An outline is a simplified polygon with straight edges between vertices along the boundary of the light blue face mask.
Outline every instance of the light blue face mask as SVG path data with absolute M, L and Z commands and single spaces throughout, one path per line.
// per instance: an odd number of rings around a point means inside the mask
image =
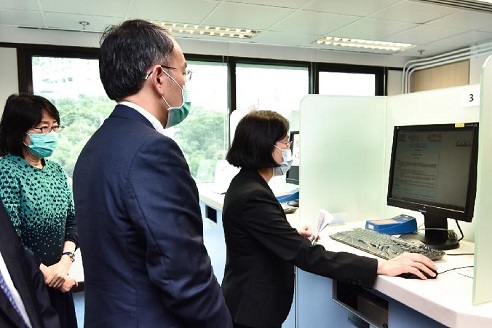
M 282 161 L 278 167 L 274 167 L 273 170 L 273 175 L 276 176 L 281 176 L 287 173 L 287 171 L 291 168 L 293 161 L 292 157 L 292 153 L 290 149 L 282 149 L 275 145 L 276 146 L 273 146 L 282 151 Z
M 171 80 L 179 86 L 182 92 L 182 98 L 183 100 L 181 106 L 177 107 L 171 107 L 162 94 L 161 96 L 168 107 L 168 116 L 167 120 L 166 127 L 167 128 L 178 125 L 180 123 L 188 116 L 191 106 L 191 101 L 189 98 L 189 93 L 185 87 L 181 87 L 175 80 L 173 77 L 166 73 Z
M 31 154 L 39 158 L 43 158 L 51 156 L 54 150 L 58 144 L 58 136 L 56 132 L 52 132 L 45 134 L 31 134 L 27 133 L 29 136 L 31 144 L 26 146 L 28 147 Z

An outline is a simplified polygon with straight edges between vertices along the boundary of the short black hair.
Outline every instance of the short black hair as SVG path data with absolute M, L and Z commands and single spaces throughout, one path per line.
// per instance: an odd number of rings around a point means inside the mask
M 0 124 L 0 157 L 10 153 L 19 156 L 23 157 L 23 149 L 25 146 L 23 141 L 28 130 L 40 123 L 42 119 L 43 110 L 53 117 L 59 125 L 60 123 L 60 118 L 58 110 L 50 101 L 43 97 L 29 94 L 13 94 L 8 97 L 5 105 Z
M 113 25 L 108 27 L 104 32 L 100 41 L 99 64 L 100 79 L 107 94 L 110 99 L 118 101 L 126 97 L 138 93 L 142 87 L 148 70 L 154 65 L 160 64 L 165 65 L 174 48 L 174 41 L 168 30 L 150 22 L 139 19 L 126 21 L 119 25 Z
M 274 159 L 272 155 L 273 148 L 276 143 L 286 137 L 289 130 L 289 124 L 288 120 L 278 113 L 273 111 L 261 110 L 256 110 L 247 114 L 241 119 L 236 128 L 234 138 L 230 148 L 227 154 L 226 159 L 231 165 L 246 169 L 258 169 L 270 167 L 276 167 L 280 165 Z

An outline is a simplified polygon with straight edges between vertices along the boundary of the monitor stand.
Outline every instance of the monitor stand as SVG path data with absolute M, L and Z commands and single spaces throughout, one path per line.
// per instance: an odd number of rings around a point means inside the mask
M 432 249 L 441 250 L 446 250 L 455 249 L 459 247 L 459 242 L 457 237 L 453 230 L 448 230 L 447 218 L 442 216 L 434 215 L 424 214 L 424 221 L 425 233 L 420 233 L 405 235 L 401 236 L 407 239 L 416 239 L 420 241 L 427 246 Z

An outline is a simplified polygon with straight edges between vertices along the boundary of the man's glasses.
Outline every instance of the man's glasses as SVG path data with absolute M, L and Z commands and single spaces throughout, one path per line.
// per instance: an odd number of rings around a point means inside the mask
M 64 129 L 64 126 L 59 125 L 55 126 L 48 126 L 34 127 L 30 129 L 38 131 L 37 133 L 46 134 L 53 132 L 57 133 Z
M 189 82 L 191 80 L 192 74 L 192 70 L 190 69 L 186 69 L 184 73 L 182 73 L 184 77 L 185 83 Z M 159 65 L 163 68 L 167 69 L 171 69 L 178 70 L 178 68 L 174 67 L 167 66 L 163 65 Z M 145 80 L 146 80 L 152 75 L 152 71 L 145 76 Z

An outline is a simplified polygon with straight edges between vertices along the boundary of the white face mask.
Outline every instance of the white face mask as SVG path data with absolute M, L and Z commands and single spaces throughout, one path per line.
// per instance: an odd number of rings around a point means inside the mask
M 273 170 L 273 175 L 275 176 L 279 176 L 283 175 L 290 169 L 293 162 L 292 155 L 292 153 L 290 149 L 282 149 L 275 145 L 274 147 L 275 147 L 280 150 L 281 150 L 282 154 L 282 162 L 281 162 L 279 167 L 274 167 Z

